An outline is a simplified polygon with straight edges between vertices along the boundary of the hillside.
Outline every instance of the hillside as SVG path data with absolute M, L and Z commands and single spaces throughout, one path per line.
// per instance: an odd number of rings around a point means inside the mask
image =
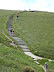
M 7 11 L 6 10 L 4 11 L 4 10 L 0 10 L 0 72 L 24 72 L 25 70 L 28 70 L 29 68 L 30 72 L 32 72 L 34 70 L 35 72 L 43 72 L 43 69 L 41 67 L 39 67 L 39 65 L 36 64 L 36 63 L 33 61 L 33 59 L 24 54 L 21 48 L 18 46 L 18 44 L 16 43 L 17 47 L 13 47 L 12 45 L 10 45 L 11 40 L 10 40 L 7 38 L 8 37 L 13 40 L 12 41 L 15 41 L 8 35 L 8 30 L 7 30 L 7 23 L 9 23 L 9 18 L 11 15 L 15 15 L 17 12 L 19 12 L 19 11 Z M 3 34 L 4 31 L 5 35 Z M 7 35 L 5 36 L 5 35 Z M 7 36 L 7 37 L 6 36 Z
M 12 47 L 14 46 L 10 45 L 11 40 L 14 41 L 8 34 L 7 26 L 7 22 L 8 23 L 10 19 L 8 18 L 12 15 L 16 15 L 15 16 L 13 20 L 13 24 L 12 24 L 16 35 L 24 40 L 31 51 L 33 53 L 40 56 L 52 59 L 54 60 L 54 53 L 53 55 L 54 49 L 53 50 L 54 46 L 53 44 L 54 44 L 53 40 L 54 38 L 53 39 L 54 33 L 53 34 L 54 30 L 54 26 L 53 23 L 54 23 L 53 19 L 54 17 L 54 13 L 38 12 L 26 12 L 20 13 L 18 18 L 16 20 L 16 16 L 19 11 L 9 11 L 7 10 L 3 11 L 5 10 L 0 10 L 0 71 L 3 72 L 9 71 L 12 72 L 24 72 L 24 70 L 28 70 L 29 68 L 30 72 L 32 72 L 34 70 L 36 72 L 43 72 L 43 69 L 33 61 L 33 59 L 25 55 L 22 50 L 18 45 L 16 41 L 16 43 L 17 47 Z M 49 65 L 48 70 L 50 71 L 54 71 L 54 63 L 53 61 L 49 62 L 47 60 L 43 59 L 45 60 L 38 60 L 40 63 L 41 64 L 44 66 L 45 61 L 47 61 L 48 65 Z M 6 38 L 8 37 L 11 39 Z M 3 33 L 4 31 L 5 35 Z M 7 36 L 7 37 L 5 36 L 6 34 Z M 46 32 L 46 36 L 45 34 Z M 37 49 L 36 47 L 37 45 Z
M 26 43 L 29 47 L 32 53 L 34 53 L 36 55 L 47 58 L 52 59 L 54 59 L 54 13 L 42 12 L 22 12 L 24 13 L 20 13 L 18 18 L 14 21 L 13 26 L 15 30 L 16 35 L 22 38 Z

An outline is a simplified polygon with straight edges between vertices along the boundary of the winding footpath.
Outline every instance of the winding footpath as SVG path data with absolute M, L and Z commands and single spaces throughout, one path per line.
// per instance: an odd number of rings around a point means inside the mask
M 8 30 L 8 34 L 14 39 L 17 41 L 19 46 L 21 47 L 25 54 L 33 58 L 34 61 L 38 64 L 40 63 L 36 61 L 39 59 L 43 59 L 43 58 L 35 55 L 31 53 L 28 47 L 27 46 L 24 41 L 17 37 L 16 36 L 16 35 L 11 33 L 11 30 L 13 30 L 12 25 L 13 20 L 13 16 L 10 16 L 10 20 L 7 25 Z M 42 65 L 38 65 L 41 67 L 45 70 L 43 66 Z

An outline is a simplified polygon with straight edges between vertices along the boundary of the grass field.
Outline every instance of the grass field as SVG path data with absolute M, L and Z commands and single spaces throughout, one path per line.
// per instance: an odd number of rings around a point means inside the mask
M 11 38 L 12 37 L 8 36 L 8 31 L 6 27 L 7 25 L 7 21 L 9 20 L 9 16 L 14 14 L 17 12 L 13 11 L 8 11 L 0 10 L 0 72 L 24 72 L 24 70 L 29 69 L 30 71 L 31 72 L 33 70 L 36 72 L 44 72 L 42 68 L 40 67 L 38 67 L 40 66 L 36 64 L 33 60 L 33 59 L 24 54 L 20 47 L 18 46 L 17 48 L 10 45 L 9 41 L 11 40 L 9 40 L 4 36 L 2 31 L 4 31 L 4 32 L 7 36 Z
M 48 60 L 48 58 L 54 60 L 54 13 L 42 12 L 23 12 L 23 14 L 22 12 L 16 20 L 16 16 L 15 16 L 13 24 L 13 27 L 15 31 L 15 34 L 19 37 L 24 40 L 29 47 L 29 48 L 33 54 L 34 53 L 36 55 L 47 58 Z M 44 60 L 37 60 L 41 63 L 40 64 L 44 65 L 45 62 L 47 61 L 47 62 L 49 66 L 48 70 L 51 71 L 53 71 L 54 72 L 54 62 L 48 62 L 48 61 L 43 59 Z
M 3 16 L 8 16 L 9 14 L 9 17 L 12 13 L 12 15 L 16 12 L 18 11 L 10 10 L 0 10 L 0 17 Z
M 2 30 L 6 33 L 8 33 L 7 28 L 6 30 L 7 26 L 7 22 L 9 19 L 10 15 L 12 15 L 16 14 L 16 11 L 8 10 L 0 10 L 0 31 L 2 31 Z
M 21 51 L 20 50 L 13 47 L 8 47 L 0 43 L 0 72 L 7 72 L 5 71 L 10 72 L 25 72 L 23 71 L 27 68 L 33 69 L 31 68 L 35 69 L 35 72 L 43 72 L 43 71 L 39 66 L 35 64 L 33 60 L 29 57 L 27 56 Z
M 54 59 L 54 13 L 42 12 L 24 12 L 20 14 L 18 18 L 18 19 L 15 20 L 13 24 L 13 26 L 15 30 L 16 35 L 22 38 L 26 43 L 29 47 L 32 53 L 34 53 L 36 55 L 47 58 L 52 59 Z

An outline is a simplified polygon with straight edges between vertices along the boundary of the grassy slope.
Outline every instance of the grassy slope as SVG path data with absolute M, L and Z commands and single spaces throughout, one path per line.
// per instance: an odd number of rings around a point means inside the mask
M 40 56 L 52 59 L 54 59 L 54 13 L 40 12 L 33 12 L 35 13 L 29 12 L 24 12 L 26 13 L 21 13 L 19 17 L 15 22 L 14 24 L 13 22 L 13 26 L 18 37 L 19 36 L 23 39 L 25 40 L 23 41 L 27 41 L 26 42 L 29 46 L 31 51 L 35 54 Z
M 17 20 L 14 19 L 13 27 L 14 27 L 16 35 L 22 38 L 30 48 L 31 52 L 32 52 L 37 55 L 52 59 L 54 60 L 54 13 L 49 13 L 45 12 L 47 13 L 43 12 L 34 12 L 36 13 L 28 12 L 24 12 L 26 13 L 21 13 Z M 49 71 L 54 71 L 54 63 L 52 62 L 48 62 L 49 67 Z M 42 65 L 42 62 L 44 64 L 45 63 L 43 59 L 41 62 L 39 61 Z
M 36 64 L 32 59 L 32 58 L 29 57 L 24 54 L 20 49 L 20 47 L 16 48 L 12 46 L 9 44 L 9 40 L 2 34 L 2 30 L 7 34 L 8 33 L 6 27 L 6 23 L 9 18 L 9 16 L 13 14 L 14 13 L 16 12 L 11 13 L 13 12 L 12 11 L 8 12 L 10 11 L 4 11 L 6 12 L 2 11 L 2 13 L 0 10 L 0 72 L 7 72 L 5 71 L 12 72 L 25 72 L 23 70 L 28 67 L 28 68 L 32 68 L 31 67 L 35 69 L 36 71 L 37 72 L 43 72 L 43 69 L 41 68 L 37 65 Z
M 37 72 L 43 72 L 41 68 L 39 68 L 39 66 L 35 64 L 31 58 L 25 55 L 22 51 L 18 50 L 17 49 L 12 47 L 8 47 L 2 44 L 0 44 L 0 71 L 5 72 L 7 71 L 5 70 L 12 72 L 16 72 L 14 71 L 19 72 L 25 72 L 23 71 L 26 67 L 30 68 L 28 67 L 32 68 L 31 67 L 37 70 L 35 71 Z
M 9 16 L 15 14 L 16 12 L 17 11 L 5 10 L 0 10 L 0 31 L 4 30 L 3 31 L 7 34 L 7 32 L 8 32 L 6 28 L 7 28 L 7 20 L 9 20 Z

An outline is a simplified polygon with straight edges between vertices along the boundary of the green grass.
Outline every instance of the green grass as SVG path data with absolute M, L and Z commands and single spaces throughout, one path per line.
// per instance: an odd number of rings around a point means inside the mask
M 11 38 L 8 34 L 8 31 L 6 27 L 7 25 L 7 21 L 9 21 L 9 16 L 14 14 L 17 12 L 13 11 L 15 12 L 11 11 L 8 11 L 0 10 L 0 72 L 24 72 L 24 70 L 29 69 L 30 69 L 30 71 L 31 72 L 32 69 L 33 70 L 34 68 L 35 72 L 44 72 L 42 68 L 40 67 L 38 67 L 40 66 L 36 64 L 33 60 L 33 59 L 24 54 L 20 47 L 18 46 L 17 48 L 10 45 L 9 41 L 11 40 L 9 40 L 3 35 L 2 30 L 3 30 L 6 35 Z
M 7 28 L 7 21 L 8 21 L 10 16 L 16 14 L 17 11 L 7 10 L 0 10 L 0 31 L 4 30 L 3 31 L 7 34 L 7 32 L 8 32 L 6 28 Z
M 6 10 L 0 10 L 0 32 L 4 32 L 7 36 L 9 36 L 9 39 L 10 37 L 13 41 L 13 39 L 8 35 L 7 23 L 8 23 L 10 19 L 9 18 L 10 16 L 15 14 L 19 11 Z M 15 40 L 15 42 L 16 42 L 16 41 Z
M 25 13 L 21 13 L 19 17 L 17 17 L 19 18 L 15 20 L 14 18 L 13 27 L 17 36 L 21 37 L 26 43 L 29 47 L 32 53 L 34 53 L 36 55 L 47 58 L 52 59 L 54 59 L 54 13 L 42 12 L 23 12 Z
M 18 11 L 10 10 L 0 10 L 0 17 L 3 16 L 13 15 L 13 14 L 17 12 Z
M 16 48 L 8 44 L 8 39 L 7 38 L 3 36 L 4 35 L 0 33 L 1 37 L 0 35 L 1 40 L 0 38 L 1 42 L 0 40 L 0 71 L 2 72 L 6 72 L 6 71 L 10 72 L 8 71 L 12 72 L 16 72 L 14 71 L 19 72 L 24 72 L 24 70 L 28 67 L 29 68 L 33 68 L 37 71 L 34 72 L 43 72 L 43 69 L 38 66 L 33 60 L 33 59 L 27 56 L 21 51 L 20 52 L 20 47 Z
M 52 61 L 49 62 L 47 59 L 44 59 L 40 60 L 39 58 L 38 62 L 44 66 L 45 62 L 47 62 L 48 66 L 48 71 L 50 71 L 54 72 L 54 62 Z

